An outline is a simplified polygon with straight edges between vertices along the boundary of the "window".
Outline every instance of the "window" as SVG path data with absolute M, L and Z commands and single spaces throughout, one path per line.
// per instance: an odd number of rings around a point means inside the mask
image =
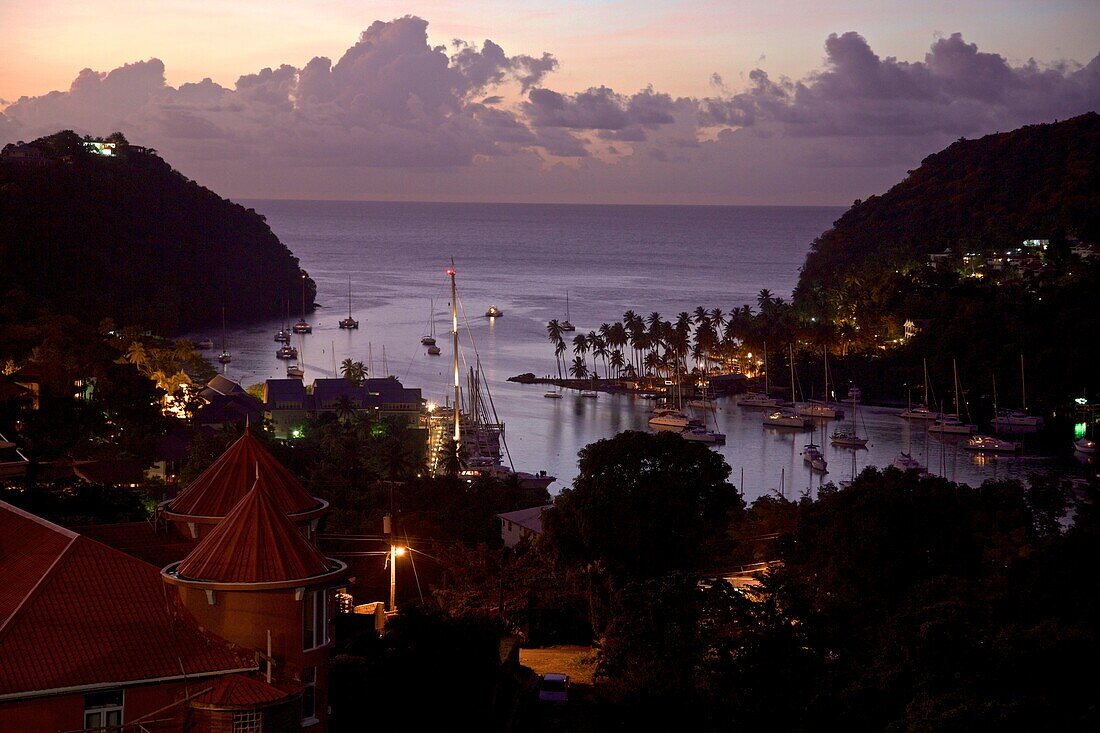
M 261 733 L 263 729 L 263 715 L 262 711 L 243 711 L 234 713 L 233 722 L 232 733 Z
M 124 695 L 123 690 L 112 690 L 86 694 L 84 704 L 84 729 L 92 731 L 105 731 L 120 730 L 123 722 L 123 705 Z
M 303 596 L 303 650 L 309 650 L 324 645 L 327 641 L 327 606 L 326 599 L 327 595 L 325 591 L 308 591 Z
M 301 676 L 301 681 L 303 685 L 302 700 L 302 723 L 311 722 L 316 720 L 316 667 L 308 667 L 302 669 Z

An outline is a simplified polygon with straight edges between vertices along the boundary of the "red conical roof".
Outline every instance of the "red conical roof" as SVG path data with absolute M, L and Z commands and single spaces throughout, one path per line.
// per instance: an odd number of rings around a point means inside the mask
M 262 473 L 253 488 L 211 533 L 204 537 L 178 566 L 178 576 L 192 580 L 231 583 L 256 583 L 298 580 L 326 574 L 334 570 L 334 563 L 327 560 L 276 505 Z
M 179 495 L 168 504 L 168 511 L 173 514 L 195 517 L 225 517 L 250 490 L 258 475 L 264 478 L 272 499 L 277 507 L 285 514 L 297 514 L 318 508 L 323 503 L 309 494 L 293 474 L 275 459 L 260 442 L 246 429 L 245 433 Z

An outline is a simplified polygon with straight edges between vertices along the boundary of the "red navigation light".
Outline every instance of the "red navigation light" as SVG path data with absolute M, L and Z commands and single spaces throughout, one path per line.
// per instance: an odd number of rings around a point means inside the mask
M 453 267 L 449 268 L 445 271 L 446 275 L 450 276 L 454 276 L 455 275 L 455 271 Z

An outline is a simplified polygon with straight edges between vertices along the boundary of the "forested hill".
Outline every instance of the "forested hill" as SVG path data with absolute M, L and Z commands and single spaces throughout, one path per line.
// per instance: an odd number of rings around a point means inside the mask
M 924 262 L 928 254 L 950 248 L 956 252 L 992 250 L 1018 246 L 1022 239 L 1067 236 L 1095 242 L 1100 234 L 1100 115 L 1093 112 L 1061 122 L 1030 126 L 973 140 L 961 140 L 922 161 L 921 166 L 883 195 L 856 202 L 829 230 L 815 240 L 801 273 L 795 301 L 818 300 L 840 291 L 852 278 L 865 281 L 906 266 Z
M 292 313 L 299 312 L 302 296 L 302 274 L 297 258 L 279 241 L 259 214 L 229 201 L 180 174 L 152 151 L 127 144 L 120 134 L 113 158 L 89 152 L 80 138 L 68 130 L 28 144 L 42 155 L 0 156 L 0 321 L 26 321 L 48 314 L 70 314 L 95 325 L 108 316 L 118 323 L 151 329 L 167 335 L 220 323 L 223 305 L 230 322 L 283 315 L 289 299 Z M 316 286 L 307 277 L 306 302 L 312 304 Z

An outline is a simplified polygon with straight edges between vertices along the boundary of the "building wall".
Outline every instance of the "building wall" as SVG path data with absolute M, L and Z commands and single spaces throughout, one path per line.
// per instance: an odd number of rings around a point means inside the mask
M 57 733 L 61 731 L 81 731 L 84 726 L 84 692 L 74 694 L 46 697 L 14 702 L 0 702 L 0 731 L 17 733 Z M 144 685 L 125 688 L 123 718 L 124 724 L 137 720 L 201 691 L 209 686 L 211 678 L 194 680 L 189 684 L 178 682 Z M 163 721 L 145 726 L 151 733 L 162 731 L 177 731 L 181 729 L 184 711 L 180 705 L 153 716 L 150 720 Z
M 332 645 L 334 604 L 331 590 L 324 591 L 329 595 L 326 638 L 329 642 L 312 650 L 303 650 L 303 601 L 296 599 L 294 588 L 266 591 L 215 591 L 214 604 L 209 604 L 205 590 L 181 583 L 179 590 L 181 599 L 201 627 L 238 645 L 266 654 L 268 629 L 272 636 L 273 676 L 282 679 L 300 679 L 300 669 L 311 667 L 316 668 L 316 708 L 319 726 L 300 728 L 304 730 L 325 730 L 327 722 L 328 656 Z

